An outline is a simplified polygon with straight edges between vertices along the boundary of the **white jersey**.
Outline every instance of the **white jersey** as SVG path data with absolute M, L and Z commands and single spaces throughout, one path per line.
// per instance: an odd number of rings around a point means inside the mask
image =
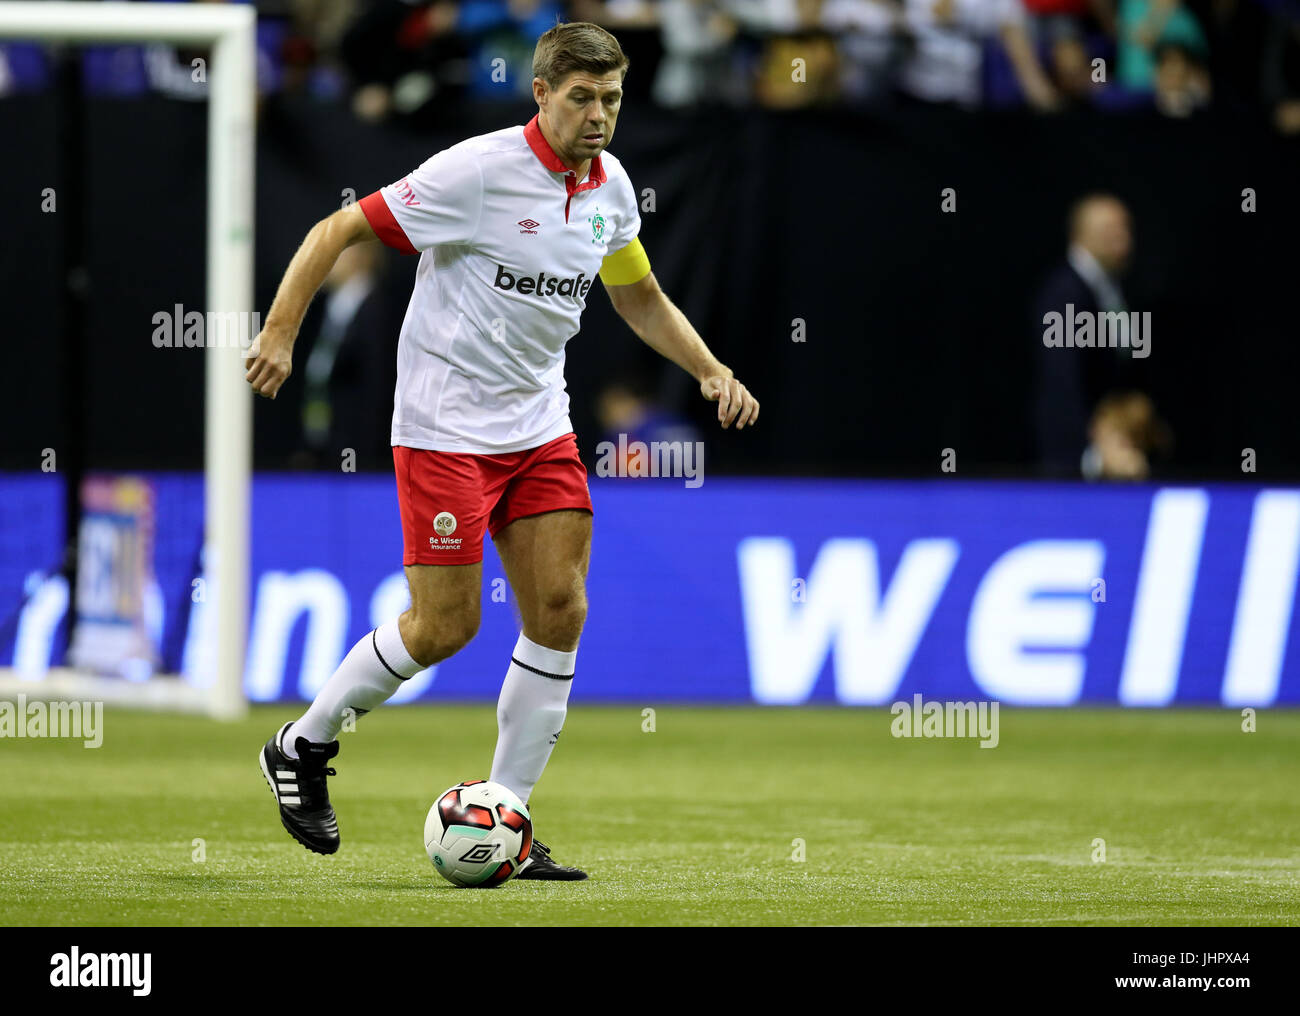
M 634 188 L 618 160 L 607 152 L 593 159 L 587 178 L 579 183 L 546 142 L 535 117 L 526 127 L 516 126 L 464 141 L 434 155 L 408 176 L 361 200 L 361 208 L 381 241 L 407 253 L 421 252 L 413 292 L 401 330 L 391 442 L 396 445 L 450 452 L 496 454 L 533 449 L 571 431 L 564 373 L 564 345 L 579 329 L 581 312 L 606 255 L 619 251 L 639 234 L 640 220 Z

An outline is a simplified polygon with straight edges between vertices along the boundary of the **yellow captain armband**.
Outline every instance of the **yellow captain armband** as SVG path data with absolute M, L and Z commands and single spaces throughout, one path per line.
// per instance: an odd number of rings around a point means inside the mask
M 619 250 L 604 257 L 599 273 L 600 280 L 607 285 L 629 285 L 639 281 L 649 274 L 650 268 L 648 257 L 639 239 L 634 237 L 629 243 Z

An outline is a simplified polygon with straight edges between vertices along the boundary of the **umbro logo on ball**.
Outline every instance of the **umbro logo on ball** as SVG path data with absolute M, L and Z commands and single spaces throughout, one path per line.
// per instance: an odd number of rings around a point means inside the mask
M 497 855 L 500 847 L 499 842 L 489 844 L 479 844 L 472 847 L 469 851 L 459 858 L 460 862 L 467 864 L 480 864 L 490 860 Z

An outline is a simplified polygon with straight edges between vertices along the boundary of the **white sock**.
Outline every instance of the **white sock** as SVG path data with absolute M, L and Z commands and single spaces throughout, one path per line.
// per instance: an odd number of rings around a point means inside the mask
M 402 641 L 396 618 L 363 637 L 351 650 L 318 694 L 306 713 L 287 730 L 282 740 L 282 750 L 291 758 L 297 758 L 296 741 L 301 736 L 314 743 L 327 743 L 335 740 L 350 710 L 358 718 L 384 702 L 395 693 L 404 681 L 425 669 L 411 658 Z
M 526 804 L 548 761 L 565 719 L 577 653 L 550 649 L 533 642 L 521 634 L 514 650 L 512 661 L 502 686 L 498 704 L 498 736 L 490 779 L 509 788 Z

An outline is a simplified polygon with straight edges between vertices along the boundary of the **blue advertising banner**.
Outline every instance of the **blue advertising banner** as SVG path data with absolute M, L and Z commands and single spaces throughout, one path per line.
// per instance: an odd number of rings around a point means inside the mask
M 591 479 L 596 518 L 589 588 L 590 613 L 579 656 L 574 699 L 647 702 L 681 701 L 882 705 L 913 697 L 1060 706 L 1078 703 L 1267 705 L 1300 703 L 1300 662 L 1294 605 L 1300 549 L 1300 491 L 1239 486 L 1175 487 L 935 481 L 899 482 L 713 479 L 691 489 L 678 479 Z M 252 701 L 310 699 L 357 638 L 407 607 L 395 488 L 388 476 L 258 475 L 253 491 L 252 597 L 246 687 Z M 0 618 L 0 661 L 34 678 L 50 663 L 68 596 L 51 572 L 59 559 L 61 492 L 57 476 L 0 476 Z M 155 587 L 147 593 L 146 615 L 166 668 L 203 684 L 212 658 L 201 542 L 202 477 L 156 473 Z M 410 681 L 397 700 L 494 699 L 519 629 L 502 568 L 489 544 L 485 552 L 480 633 L 462 653 Z

